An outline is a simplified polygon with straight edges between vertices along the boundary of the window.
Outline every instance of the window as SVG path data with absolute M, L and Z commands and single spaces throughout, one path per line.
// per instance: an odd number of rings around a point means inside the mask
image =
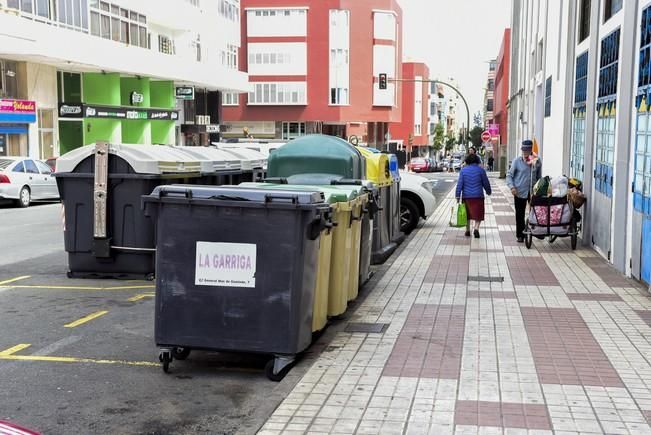
M 297 138 L 306 134 L 306 126 L 304 122 L 283 122 L 282 130 L 283 140 L 291 140 Z
M 167 37 L 163 35 L 158 35 L 158 40 L 159 52 L 164 53 L 162 54 L 174 55 L 175 53 L 174 41 Z
M 651 64 L 651 7 L 647 7 L 642 13 L 641 28 L 640 60 L 638 78 L 638 96 L 636 100 L 637 116 L 634 169 L 633 204 L 636 210 L 648 216 L 651 215 L 651 118 L 649 108 L 649 102 L 646 97 L 651 81 L 649 69 Z
M 306 93 L 306 82 L 280 82 L 278 83 L 256 83 L 254 92 L 249 94 L 248 105 L 303 105 L 307 104 Z
M 552 82 L 552 78 L 551 76 L 547 78 L 545 88 L 544 114 L 545 117 L 549 117 L 551 116 Z
M 599 90 L 598 94 L 600 98 L 613 96 L 617 94 L 618 76 L 619 44 L 620 46 L 620 30 L 618 29 L 603 39 L 601 43 L 601 53 L 599 79 Z
M 220 15 L 227 19 L 236 23 L 239 23 L 240 15 L 240 9 L 239 0 L 219 0 L 219 9 Z
M 222 104 L 225 106 L 235 106 L 239 105 L 239 93 L 226 92 L 224 94 L 223 92 L 223 97 Z
M 25 172 L 29 174 L 39 174 L 39 173 L 38 169 L 33 160 L 25 160 L 24 162 L 25 168 Z
M 76 30 L 87 32 L 88 30 L 88 0 L 67 0 L 63 1 L 61 0 L 57 2 L 58 8 L 57 17 L 57 21 L 67 27 Z
M 590 32 L 591 3 L 591 0 L 580 0 L 579 19 L 579 43 L 585 40 L 589 36 Z
M 0 59 L 0 97 L 9 98 L 17 98 L 18 94 L 17 85 L 17 62 Z
M 597 120 L 597 132 L 595 176 L 595 182 L 596 190 L 611 198 L 612 196 L 614 165 L 615 131 L 615 116 L 616 110 L 614 102 L 608 104 L 602 105 L 599 110 L 599 114 Z
M 239 57 L 238 53 L 239 51 L 239 47 L 235 45 L 228 44 L 226 50 L 221 50 L 221 61 L 222 65 L 230 69 L 238 70 Z M 255 54 L 255 56 L 249 53 L 249 64 L 260 64 L 264 63 L 268 64 L 270 60 L 270 57 L 268 53 L 267 54 L 266 62 L 262 62 L 265 60 L 263 55 L 260 53 Z
M 489 79 L 488 81 L 487 90 L 490 91 L 494 91 L 495 84 L 495 80 L 493 79 Z
M 494 108 L 494 100 L 490 99 L 488 101 L 487 99 L 486 111 L 489 112 L 493 112 Z
M 496 69 L 496 61 L 490 61 L 489 66 L 489 71 L 495 71 Z
M 41 174 L 48 175 L 52 173 L 52 169 L 46 164 L 40 161 L 35 161 L 35 163 Z
M 575 96 L 574 101 L 575 105 L 585 105 L 587 98 L 587 89 L 588 67 L 588 52 L 585 52 L 578 57 L 576 63 L 576 74 L 575 85 Z
M 54 156 L 54 152 L 54 110 L 50 109 L 38 109 L 38 127 L 40 146 L 40 159 L 46 159 Z
M 604 22 L 608 21 L 609 19 L 622 9 L 623 0 L 605 0 L 604 18 Z
M 20 173 L 24 173 L 25 171 L 24 167 L 24 163 L 22 162 L 20 162 L 13 168 L 12 172 Z
M 573 120 L 572 141 L 570 161 L 570 176 L 578 179 L 583 180 L 584 174 L 585 139 L 585 110 L 576 110 L 574 114 Z
M 107 39 L 144 48 L 149 48 L 148 39 L 148 30 L 146 26 L 147 20 L 145 16 L 110 3 L 102 2 L 91 2 L 90 20 L 91 28 L 90 30 L 92 35 L 101 37 Z
M 333 10 L 330 10 L 329 37 L 330 52 L 329 67 L 329 104 L 334 105 L 349 105 L 350 71 L 349 65 L 350 61 L 349 46 L 350 30 L 350 12 L 347 10 Z

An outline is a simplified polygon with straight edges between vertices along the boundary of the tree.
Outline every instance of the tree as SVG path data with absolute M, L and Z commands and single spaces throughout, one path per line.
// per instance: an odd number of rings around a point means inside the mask
M 456 146 L 457 141 L 452 132 L 451 134 L 447 136 L 445 146 L 446 152 L 448 152 L 454 149 L 455 144 Z
M 475 148 L 479 149 L 482 144 L 482 141 L 481 136 L 484 130 L 481 126 L 475 126 L 470 132 L 470 140 L 472 144 Z
M 440 123 L 438 124 L 437 124 L 434 131 L 433 146 L 435 147 L 439 146 L 441 150 L 445 144 L 445 130 L 442 124 Z

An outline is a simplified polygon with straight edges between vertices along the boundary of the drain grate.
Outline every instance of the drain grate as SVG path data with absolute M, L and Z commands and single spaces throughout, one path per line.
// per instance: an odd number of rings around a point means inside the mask
M 348 323 L 345 329 L 345 332 L 354 333 L 384 333 L 388 328 L 389 324 L 385 323 Z
M 468 276 L 468 282 L 474 281 L 475 282 L 504 282 L 504 277 L 498 276 Z

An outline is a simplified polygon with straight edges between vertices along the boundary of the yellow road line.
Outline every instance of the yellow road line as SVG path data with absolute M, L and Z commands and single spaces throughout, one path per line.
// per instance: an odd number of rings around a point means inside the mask
M 11 283 L 27 279 L 31 278 L 31 276 L 21 276 L 15 278 L 3 281 L 0 281 L 0 286 L 6 286 Z
M 68 324 L 64 325 L 64 327 L 69 328 L 73 328 L 81 325 L 108 313 L 108 311 L 103 310 L 105 311 L 99 311 L 88 315 L 82 318 Z
M 12 347 L 1 352 L 0 353 L 0 357 L 5 356 L 9 356 L 14 354 L 31 346 L 30 344 L 19 344 L 17 345 Z
M 153 293 L 143 293 L 145 294 L 140 294 L 127 299 L 127 301 L 132 302 L 136 302 L 149 297 L 153 297 L 156 295 Z
M 135 290 L 154 289 L 156 286 L 127 286 L 105 287 L 91 287 L 69 286 L 28 285 L 6 286 L 0 285 L 0 288 L 7 287 L 15 289 L 40 289 L 63 290 L 97 291 L 106 291 L 129 290 Z
M 0 354 L 0 360 L 27 361 L 53 362 L 64 363 L 81 363 L 104 364 L 153 367 L 160 366 L 159 363 L 140 361 L 129 361 L 113 360 L 93 359 L 87 358 L 65 357 L 41 356 L 4 355 Z

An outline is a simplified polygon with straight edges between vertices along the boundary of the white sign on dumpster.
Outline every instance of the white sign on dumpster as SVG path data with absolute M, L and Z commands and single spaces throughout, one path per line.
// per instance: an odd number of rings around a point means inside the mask
M 256 244 L 217 243 L 207 242 L 197 242 L 196 251 L 195 285 L 200 286 L 255 288 L 256 260 Z

